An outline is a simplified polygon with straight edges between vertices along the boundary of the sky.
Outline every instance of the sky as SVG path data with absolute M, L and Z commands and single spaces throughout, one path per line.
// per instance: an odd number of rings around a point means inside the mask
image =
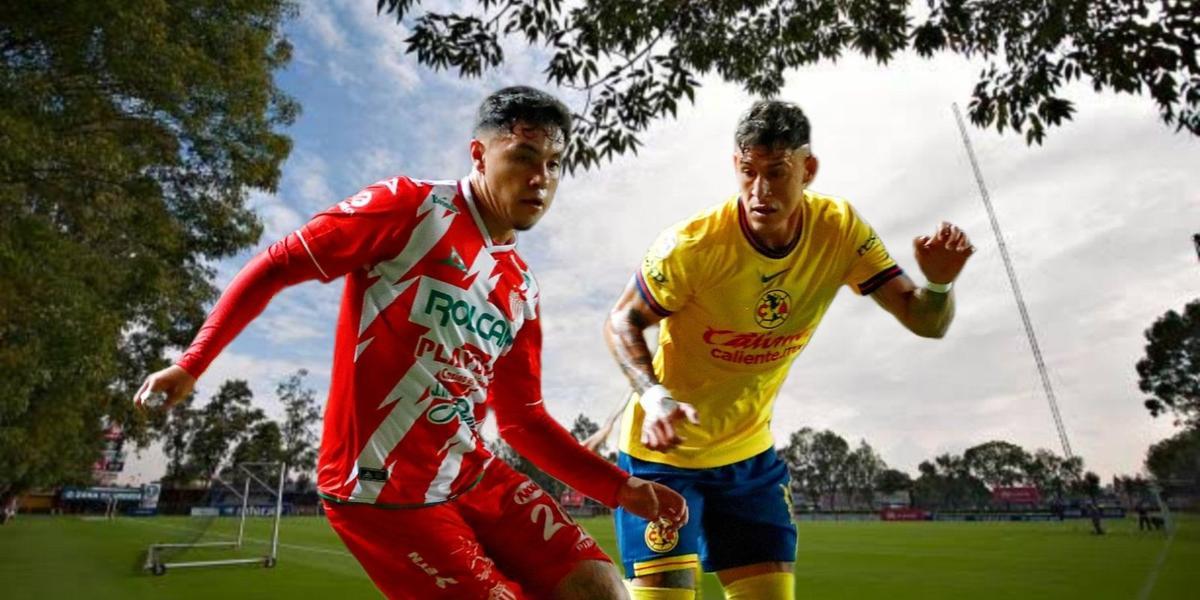
M 947 55 L 928 60 L 907 54 L 884 67 L 855 56 L 790 72 L 781 98 L 801 104 L 813 125 L 813 150 L 822 163 L 812 189 L 848 199 L 873 226 L 910 277 L 923 281 L 912 255 L 911 242 L 944 219 L 965 228 L 978 250 L 956 283 L 958 315 L 944 340 L 926 340 L 912 335 L 873 302 L 843 290 L 794 366 L 777 400 L 772 429 L 780 446 L 800 427 L 834 430 L 853 444 L 866 439 L 890 466 L 915 474 L 918 462 L 995 439 L 1062 451 L 998 249 L 950 107 L 966 104 L 982 64 Z M 1079 110 L 1073 121 L 1051 131 L 1043 146 L 1027 146 L 1022 136 L 968 129 L 1038 337 L 1073 451 L 1104 478 L 1140 472 L 1147 446 L 1176 432 L 1169 417 L 1152 418 L 1143 407 L 1134 365 L 1144 354 L 1144 331 L 1159 316 L 1200 296 L 1200 265 L 1190 237 L 1200 226 L 1200 140 L 1162 124 L 1150 97 L 1097 93 L 1079 83 L 1064 92 Z M 505 85 L 528 84 L 547 89 L 539 53 L 510 41 L 504 66 L 470 81 L 422 67 L 403 53 L 404 26 L 374 12 L 374 2 L 312 0 L 286 28 L 295 58 L 276 80 L 304 109 L 288 132 L 294 143 L 277 194 L 252 193 L 250 197 L 266 228 L 258 246 L 216 265 L 222 288 L 250 256 L 299 227 L 314 214 L 384 177 L 457 178 L 466 175 L 472 115 L 482 97 Z M 640 152 L 562 180 L 554 206 L 534 230 L 521 235 L 518 247 L 537 275 L 543 293 L 544 393 L 549 411 L 567 427 L 580 412 L 600 422 L 622 402 L 628 387 L 600 336 L 603 319 L 658 231 L 736 193 L 731 141 L 737 117 L 755 98 L 716 77 L 704 77 L 693 104 L 651 126 Z M 324 402 L 341 281 L 325 285 L 313 282 L 283 291 L 216 361 L 196 386 L 202 403 L 228 378 L 247 378 L 259 405 L 278 418 L 275 385 L 301 367 Z M 129 460 L 121 481 L 139 483 L 156 479 L 165 471 L 161 449 L 154 446 Z

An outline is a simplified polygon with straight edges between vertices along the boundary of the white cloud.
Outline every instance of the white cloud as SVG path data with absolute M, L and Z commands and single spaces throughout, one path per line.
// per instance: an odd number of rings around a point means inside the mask
M 308 151 L 297 151 L 288 162 L 287 169 L 293 195 L 289 199 L 290 203 L 311 214 L 329 207 L 341 197 L 336 196 L 328 180 L 328 167 L 325 159 Z
M 250 197 L 248 206 L 258 214 L 264 225 L 262 237 L 259 244 L 266 244 L 283 237 L 297 229 L 305 222 L 306 218 L 282 200 L 278 195 L 259 192 L 253 192 Z

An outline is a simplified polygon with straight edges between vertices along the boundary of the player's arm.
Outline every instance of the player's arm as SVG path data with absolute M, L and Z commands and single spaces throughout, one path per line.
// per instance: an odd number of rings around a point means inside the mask
M 928 282 L 938 289 L 919 287 L 906 275 L 894 277 L 871 294 L 877 303 L 896 317 L 899 322 L 912 332 L 923 337 L 940 338 L 944 336 L 954 318 L 955 300 L 953 289 L 939 289 L 953 283 L 975 250 L 966 234 L 956 226 L 943 221 L 932 236 L 920 236 L 914 239 L 914 251 L 917 262 Z
M 665 318 L 663 312 L 654 308 L 644 295 L 650 292 L 641 288 L 640 273 L 632 278 L 605 321 L 604 336 L 611 353 L 639 396 L 639 402 L 646 412 L 641 435 L 641 442 L 652 450 L 667 451 L 684 441 L 675 431 L 674 424 L 680 419 L 686 418 L 694 423 L 698 421 L 698 415 L 692 405 L 676 402 L 658 380 L 653 370 L 652 355 L 645 337 L 645 330 Z M 598 446 L 602 439 L 594 436 L 588 440 Z
M 540 388 L 540 348 L 541 342 L 540 319 L 526 321 L 508 352 L 497 361 L 494 378 L 489 387 L 489 403 L 495 414 L 500 435 L 515 450 L 547 473 L 584 494 L 611 507 L 620 506 L 648 520 L 667 519 L 678 525 L 685 524 L 688 518 L 686 504 L 682 496 L 666 487 L 631 476 L 622 469 L 587 450 L 545 410 Z
M 222 294 L 191 344 L 177 363 L 148 376 L 134 397 L 134 403 L 144 403 L 152 393 L 161 392 L 166 394 L 165 405 L 170 406 L 191 393 L 197 379 L 226 346 L 255 318 L 263 311 L 273 297 L 286 287 L 320 277 L 320 271 L 307 254 L 297 233 L 292 233 L 250 260 L 236 276 Z
M 604 337 L 612 355 L 636 392 L 642 394 L 652 387 L 660 384 L 653 370 L 652 355 L 645 337 L 645 330 L 655 325 L 665 317 L 661 314 L 656 312 L 643 298 L 635 275 L 624 289 L 616 304 L 611 310 L 604 324 Z
M 193 341 L 176 364 L 148 376 L 135 395 L 134 403 L 143 403 L 155 392 L 166 393 L 165 405 L 170 406 L 190 393 L 196 380 L 227 345 L 255 318 L 262 312 L 273 297 L 286 287 L 317 278 L 329 282 L 369 262 L 386 247 L 394 231 L 405 226 L 411 219 L 413 203 L 423 197 L 420 188 L 410 180 L 396 178 L 374 184 L 348 199 L 317 215 L 300 229 L 290 234 L 250 260 L 225 290 Z

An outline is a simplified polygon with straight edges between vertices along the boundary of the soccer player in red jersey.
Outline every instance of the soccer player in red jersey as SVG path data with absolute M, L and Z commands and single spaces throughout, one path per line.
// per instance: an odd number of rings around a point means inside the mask
M 377 182 L 322 213 L 251 260 L 225 290 L 197 336 L 177 364 L 148 376 L 134 401 L 164 392 L 167 406 L 186 396 L 213 359 L 283 288 L 310 280 L 346 279 L 336 334 L 331 383 L 318 462 L 318 486 L 330 523 L 379 588 L 390 598 L 626 598 L 617 570 L 593 540 L 539 487 L 491 455 L 478 431 L 489 407 L 494 411 L 500 434 L 511 446 L 554 477 L 609 506 L 680 527 L 688 518 L 683 497 L 668 488 L 632 476 L 583 448 L 545 411 L 540 390 L 541 338 L 538 285 L 515 248 L 516 234 L 535 225 L 553 203 L 571 123 L 569 112 L 556 98 L 529 87 L 509 87 L 492 94 L 481 103 L 470 149 L 473 171 L 461 180 L 436 181 L 394 177 Z

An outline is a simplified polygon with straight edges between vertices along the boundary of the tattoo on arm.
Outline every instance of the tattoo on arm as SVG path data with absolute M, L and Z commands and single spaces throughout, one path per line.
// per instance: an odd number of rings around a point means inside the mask
M 610 320 L 609 346 L 620 367 L 638 394 L 659 383 L 653 372 L 652 356 L 644 336 L 644 330 L 648 325 L 637 311 L 630 309 L 612 313 Z

